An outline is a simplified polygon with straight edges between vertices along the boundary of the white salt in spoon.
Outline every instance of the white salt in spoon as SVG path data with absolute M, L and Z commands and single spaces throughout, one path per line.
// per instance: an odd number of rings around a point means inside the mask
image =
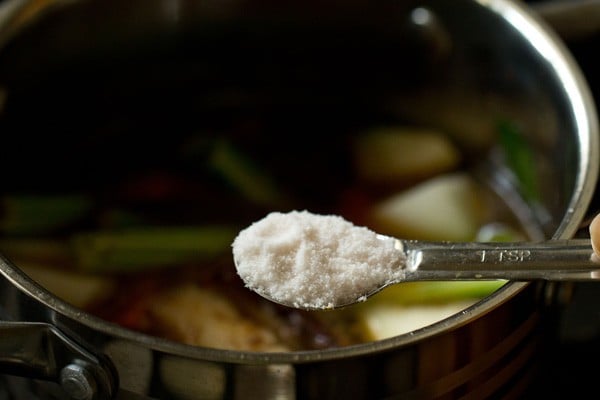
M 294 211 L 287 213 L 272 213 L 241 231 L 232 244 L 234 260 L 238 274 L 249 289 L 274 302 L 291 307 L 310 310 L 337 308 L 366 300 L 370 296 L 391 285 L 409 281 L 456 280 L 502 280 L 529 281 L 533 280 L 572 281 L 600 280 L 600 261 L 595 254 L 590 239 L 552 240 L 537 242 L 488 243 L 474 242 L 434 242 L 403 240 L 378 234 L 364 227 L 357 226 L 339 216 L 314 214 L 307 211 Z

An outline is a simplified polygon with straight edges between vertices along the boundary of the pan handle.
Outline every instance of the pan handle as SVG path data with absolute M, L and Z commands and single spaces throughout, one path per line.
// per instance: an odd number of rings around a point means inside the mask
M 102 361 L 73 341 L 52 325 L 44 323 L 0 321 L 0 373 L 57 382 L 71 398 L 79 400 L 96 400 L 113 398 L 115 394 L 116 380 L 108 363 Z

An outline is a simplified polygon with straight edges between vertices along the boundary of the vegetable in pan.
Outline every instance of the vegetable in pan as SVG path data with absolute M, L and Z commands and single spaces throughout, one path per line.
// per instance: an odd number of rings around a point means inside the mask
M 367 302 L 336 310 L 310 312 L 278 306 L 245 289 L 232 264 L 231 242 L 240 229 L 271 211 L 305 209 L 338 215 L 383 234 L 410 239 L 443 240 L 519 240 L 525 237 L 516 218 L 496 194 L 468 170 L 471 165 L 450 137 L 430 128 L 391 125 L 378 128 L 358 129 L 356 133 L 323 137 L 317 148 L 310 140 L 289 144 L 278 141 L 279 135 L 188 134 L 164 149 L 169 155 L 162 164 L 139 162 L 144 167 L 72 193 L 48 193 L 41 191 L 3 195 L 0 251 L 19 267 L 59 297 L 95 315 L 134 330 L 198 346 L 251 351 L 289 351 L 337 347 L 378 340 L 418 329 L 467 307 L 499 288 L 505 282 L 419 282 L 396 285 L 374 296 Z M 508 148 L 519 146 L 512 131 L 503 130 Z M 521 174 L 523 185 L 533 181 Z

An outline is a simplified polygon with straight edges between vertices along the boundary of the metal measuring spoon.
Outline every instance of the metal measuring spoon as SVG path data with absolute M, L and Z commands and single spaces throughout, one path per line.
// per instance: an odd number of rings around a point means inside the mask
M 478 242 L 435 242 L 404 240 L 378 234 L 364 227 L 356 226 L 338 216 L 322 215 L 294 211 L 290 213 L 273 213 L 240 232 L 233 244 L 234 259 L 238 273 L 249 289 L 274 302 L 291 307 L 312 310 L 338 308 L 366 300 L 370 296 L 391 285 L 414 281 L 497 280 L 530 281 L 534 280 L 567 281 L 600 280 L 600 262 L 594 253 L 590 239 L 550 240 L 539 242 L 486 243 Z

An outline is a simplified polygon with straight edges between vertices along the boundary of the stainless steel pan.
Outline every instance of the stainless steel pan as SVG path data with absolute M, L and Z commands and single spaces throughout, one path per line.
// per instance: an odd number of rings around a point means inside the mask
M 459 132 L 475 153 L 488 139 L 493 117 L 502 112 L 526 126 L 538 160 L 541 203 L 531 205 L 532 216 L 545 238 L 566 239 L 575 235 L 590 205 L 598 173 L 598 124 L 596 110 L 585 79 L 558 36 L 524 4 L 507 0 L 475 1 L 342 2 L 164 1 L 52 1 L 6 0 L 0 5 L 0 87 L 5 88 L 6 107 L 10 107 L 10 91 L 32 85 L 64 63 L 87 61 L 117 65 L 137 53 L 164 55 L 164 48 L 192 38 L 199 44 L 198 53 L 177 53 L 178 60 L 201 59 L 203 54 L 218 55 L 217 47 L 243 42 L 264 50 L 283 46 L 281 26 L 304 48 L 310 50 L 340 42 L 337 35 L 350 29 L 360 29 L 362 37 L 346 47 L 358 60 L 337 83 L 355 85 L 358 93 L 369 93 L 394 105 L 402 117 L 430 121 L 449 131 Z M 188 346 L 122 329 L 66 304 L 32 281 L 7 259 L 0 259 L 0 368 L 8 382 L 30 397 L 57 398 L 290 399 L 457 398 L 461 396 L 511 398 L 524 394 L 539 366 L 547 341 L 548 326 L 552 321 L 551 299 L 560 287 L 512 282 L 467 310 L 420 330 L 378 342 L 322 351 L 275 353 L 238 352 Z M 42 175 L 46 166 L 26 150 L 12 147 L 10 137 L 30 132 L 2 132 L 3 170 L 0 179 L 12 183 Z M 166 76 L 159 84 L 180 84 L 177 74 Z M 305 65 L 319 72 L 322 67 L 315 58 Z M 227 48 L 235 61 L 239 48 Z M 459 113 L 468 117 L 461 121 L 450 117 Z M 206 74 L 203 83 L 215 79 Z M 343 82 L 348 75 L 356 80 Z

